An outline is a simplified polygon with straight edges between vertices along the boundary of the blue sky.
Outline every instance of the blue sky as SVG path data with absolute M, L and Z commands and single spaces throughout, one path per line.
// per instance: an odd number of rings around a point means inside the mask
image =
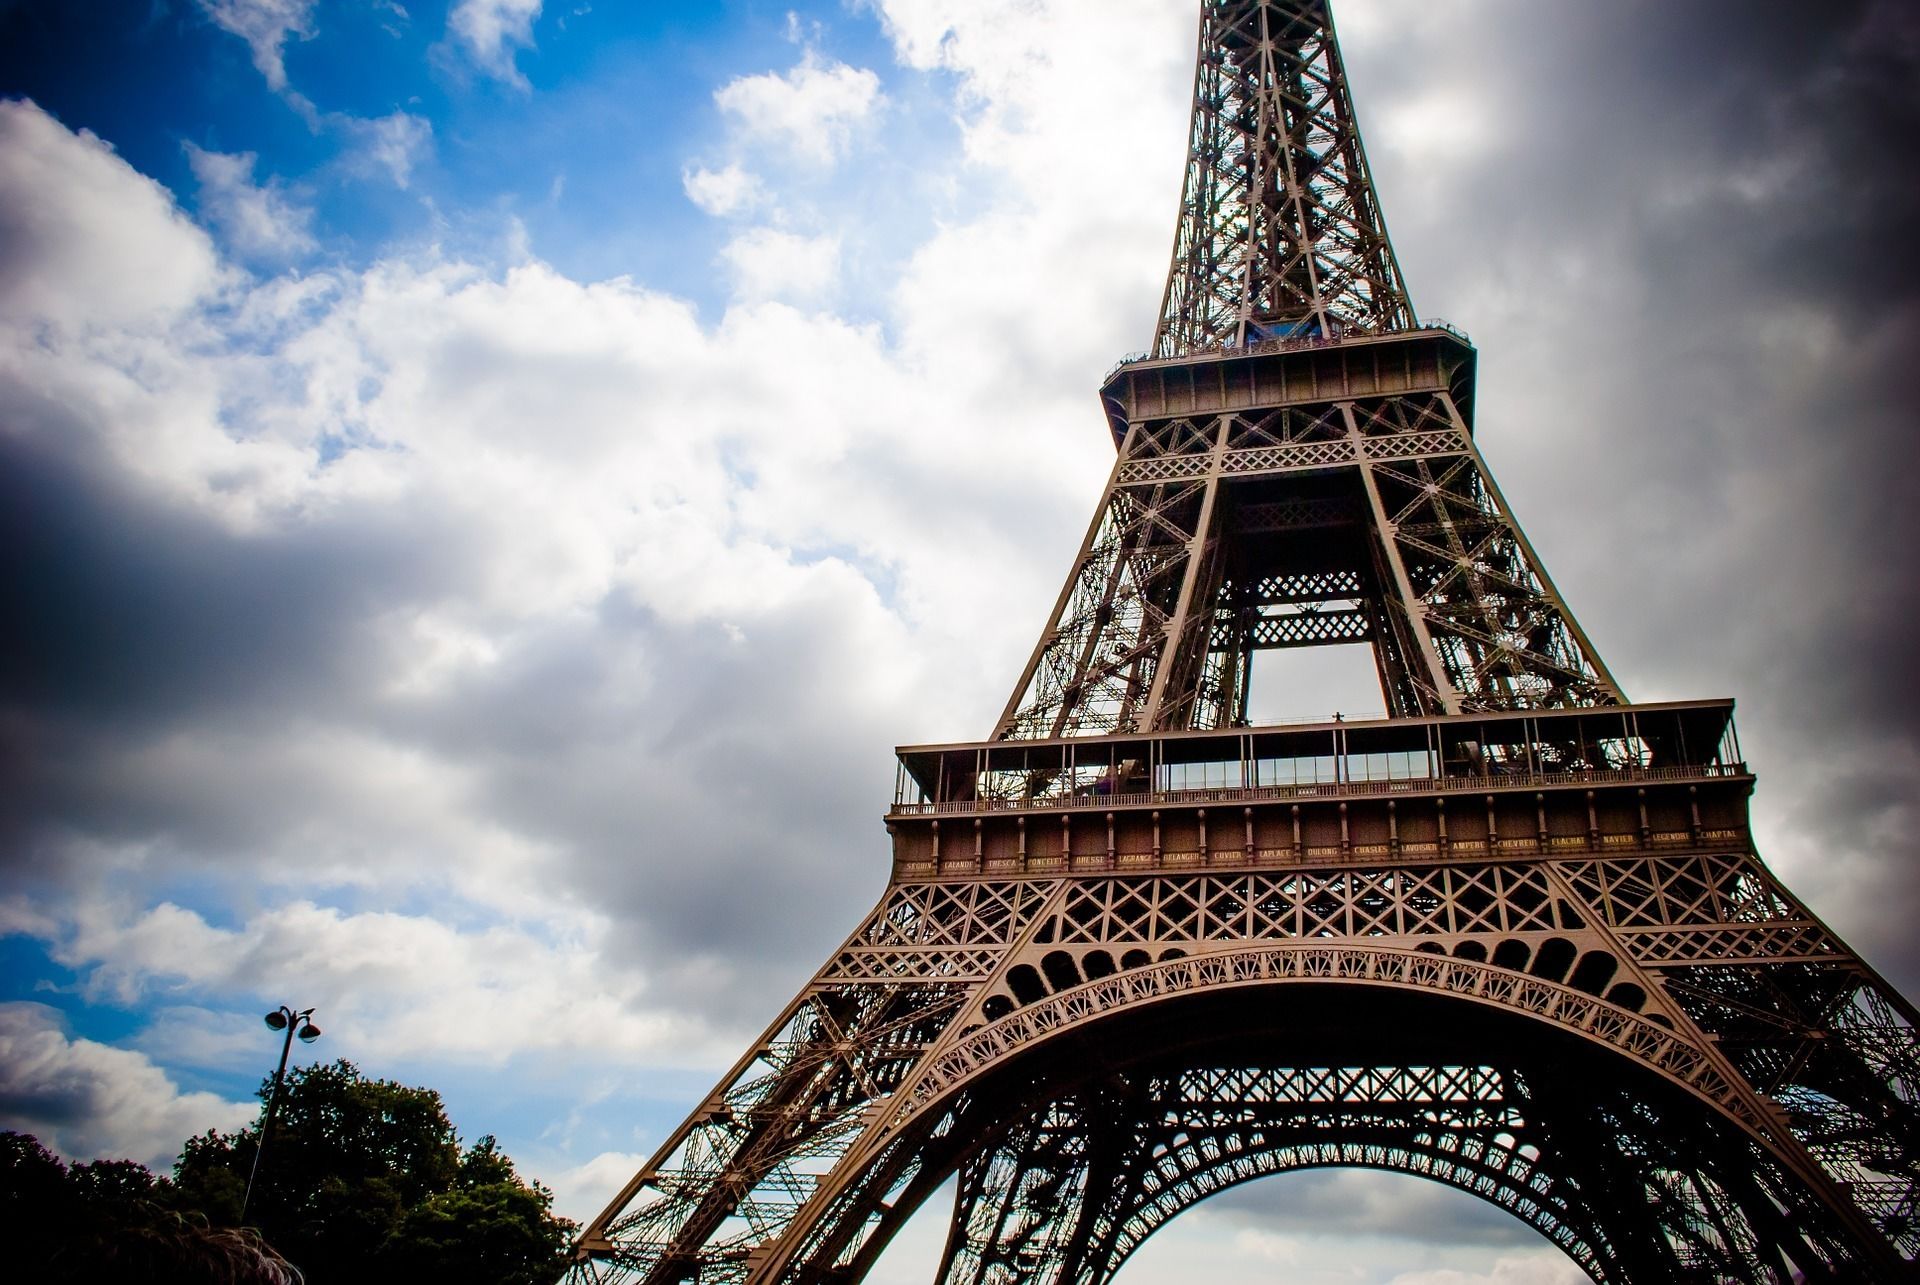
M 134 167 L 169 186 L 187 207 L 206 215 L 206 185 L 195 173 L 191 150 L 257 157 L 251 179 L 298 201 L 319 261 L 362 265 L 398 246 L 434 244 L 495 252 L 505 221 L 514 219 L 556 268 L 584 280 L 630 275 L 714 309 L 725 303 L 708 263 L 724 237 L 680 192 L 680 175 L 704 153 L 725 150 L 726 127 L 710 95 L 730 79 L 789 65 L 802 48 L 829 64 L 886 68 L 885 41 L 877 23 L 837 6 L 604 4 L 549 8 L 502 5 L 503 26 L 483 51 L 449 27 L 444 6 L 380 4 L 226 6 L 105 0 L 94 5 L 13 5 L 10 90 L 55 109 L 67 125 L 100 133 Z M 958 140 L 932 86 L 913 78 L 893 89 L 888 133 L 855 184 L 801 185 L 802 196 L 830 211 L 886 204 L 891 152 L 952 150 Z M 939 212 L 921 191 L 889 208 L 903 249 Z
M 1111 459 L 1093 389 L 1114 358 L 1146 345 L 1173 226 L 1192 56 L 1190 0 L 663 4 L 262 0 L 0 3 L 0 562 L 20 634 L 0 657 L 0 755 L 12 779 L 0 822 L 0 1119 L 64 1150 L 166 1163 L 188 1132 L 238 1124 L 275 1051 L 258 1014 L 282 1001 L 319 1007 L 320 1056 L 440 1089 L 468 1135 L 491 1132 L 576 1215 L 591 1213 L 807 976 L 881 889 L 891 745 L 983 734 L 1041 625 Z M 1910 839 L 1920 821 L 1920 699 L 1905 656 L 1920 521 L 1904 370 L 1915 334 L 1914 180 L 1883 161 L 1915 122 L 1912 25 L 1898 3 L 1841 3 L 1815 21 L 1728 8 L 1345 0 L 1337 11 L 1381 195 L 1418 308 L 1463 325 L 1481 346 L 1480 441 L 1531 537 L 1616 675 L 1636 698 L 1738 697 L 1764 852 L 1798 892 L 1901 986 L 1920 980 Z M 1411 1182 L 1346 1175 L 1261 1184 L 1265 1196 L 1197 1210 L 1154 1240 L 1127 1281 L 1260 1278 L 1446 1285 L 1547 1279 L 1555 1259 L 1525 1230 Z M 1340 667 L 1282 674 L 1276 713 L 1370 707 Z M 938 1246 L 928 1223 L 906 1237 L 892 1280 Z

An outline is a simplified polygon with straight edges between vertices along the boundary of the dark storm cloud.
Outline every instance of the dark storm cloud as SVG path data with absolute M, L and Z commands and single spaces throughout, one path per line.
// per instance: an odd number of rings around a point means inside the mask
M 129 733 L 224 712 L 284 710 L 348 683 L 366 661 L 351 636 L 380 601 L 418 591 L 403 541 L 388 527 L 350 523 L 255 536 L 237 535 L 202 515 L 179 511 L 99 467 L 87 435 L 70 429 L 63 433 L 0 436 L 0 560 L 11 627 L 0 655 L 0 679 L 16 712 L 107 724 Z
M 433 545 L 411 538 L 391 512 L 342 513 L 336 521 L 242 534 L 168 501 L 113 470 L 95 435 L 63 414 L 14 395 L 7 402 L 9 432 L 0 433 L 0 578 L 8 627 L 0 644 L 0 705 L 7 766 L 5 860 L 55 863 L 66 839 L 142 841 L 162 836 L 198 849 L 229 850 L 268 835 L 279 824 L 261 797 L 234 797 L 210 781 L 204 793 L 154 792 L 123 770 L 127 759 L 177 733 L 224 730 L 279 741 L 300 712 L 339 711 L 383 650 L 366 628 L 368 617 L 446 580 Z
M 62 422 L 58 432 L 0 434 L 0 548 L 11 628 L 4 653 L 7 861 L 54 879 L 83 875 L 94 865 L 73 855 L 88 843 L 149 845 L 187 869 L 212 859 L 259 860 L 283 847 L 301 819 L 328 805 L 294 769 L 272 770 L 305 728 L 354 723 L 475 774 L 474 812 L 563 855 L 580 900 L 624 923 L 612 961 L 645 965 L 666 983 L 661 1003 L 723 1020 L 763 1018 L 767 997 L 735 972 L 766 970 L 794 985 L 847 929 L 852 907 L 876 895 L 887 868 L 878 816 L 888 741 L 872 711 L 850 713 L 836 696 L 851 662 L 831 610 L 782 616 L 738 640 L 711 623 L 675 625 L 615 593 L 594 617 L 540 621 L 520 631 L 498 666 L 429 697 L 393 697 L 377 690 L 405 662 L 379 624 L 385 612 L 416 609 L 462 583 L 462 532 L 449 516 L 381 508 L 249 534 L 165 502 L 112 470 L 82 427 Z M 209 781 L 152 769 L 140 756 L 175 736 L 228 736 L 260 778 Z
M 591 619 L 553 626 L 518 642 L 513 658 L 405 715 L 404 734 L 441 754 L 464 757 L 483 773 L 485 807 L 504 825 L 562 846 L 574 895 L 624 926 L 609 951 L 668 980 L 670 1002 L 723 1020 L 764 1021 L 770 996 L 751 977 L 774 989 L 798 985 L 879 892 L 888 868 L 882 812 L 890 750 L 883 712 L 841 697 L 857 659 L 844 654 L 844 624 L 825 609 L 781 614 L 737 637 L 710 622 L 675 624 L 616 592 Z

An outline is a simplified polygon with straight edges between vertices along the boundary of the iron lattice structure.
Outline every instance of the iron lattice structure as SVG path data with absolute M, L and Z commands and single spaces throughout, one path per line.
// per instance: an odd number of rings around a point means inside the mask
M 1152 353 L 1117 367 L 1100 390 L 1118 458 L 1052 617 L 988 741 L 903 748 L 892 810 L 893 876 L 880 904 L 581 1237 L 580 1281 L 856 1281 L 911 1212 L 950 1178 L 959 1193 L 939 1278 L 951 1285 L 1107 1281 L 1155 1229 L 1210 1193 L 1286 1169 L 1347 1164 L 1415 1174 L 1468 1191 L 1526 1220 L 1599 1281 L 1908 1281 L 1920 1251 L 1920 1058 L 1915 1009 L 1790 894 L 1755 854 L 1731 701 L 1629 704 L 1556 591 L 1473 444 L 1474 348 L 1452 328 L 1416 320 L 1378 212 L 1330 18 L 1323 0 L 1204 0 L 1189 155 L 1174 252 Z M 1372 646 L 1388 717 L 1271 727 L 1247 725 L 1254 652 L 1357 641 Z

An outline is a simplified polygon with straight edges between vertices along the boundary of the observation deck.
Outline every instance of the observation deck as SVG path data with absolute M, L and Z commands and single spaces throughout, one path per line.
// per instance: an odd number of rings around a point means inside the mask
M 1240 868 L 1407 859 L 1536 859 L 1680 846 L 1748 849 L 1747 805 L 1754 779 L 1740 755 L 1730 699 L 1400 719 L 1346 720 L 1214 730 L 901 747 L 888 825 L 896 880 L 1189 868 Z
M 1117 449 L 1124 441 L 1129 423 L 1152 419 L 1209 415 L 1235 410 L 1442 391 L 1450 393 L 1470 431 L 1472 425 L 1477 353 L 1465 334 L 1450 324 L 1433 318 L 1412 330 L 1338 336 L 1293 336 L 1228 347 L 1200 349 L 1174 356 L 1135 355 L 1118 362 L 1103 381 L 1099 393 Z

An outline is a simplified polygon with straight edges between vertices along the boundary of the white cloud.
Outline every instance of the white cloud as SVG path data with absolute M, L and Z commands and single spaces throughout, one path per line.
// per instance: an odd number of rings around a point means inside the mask
M 744 231 L 728 242 L 721 252 L 731 271 L 736 296 L 749 299 L 785 298 L 803 300 L 818 297 L 833 287 L 839 272 L 840 248 L 838 239 L 830 236 L 808 237 L 768 228 L 754 228 Z
M 819 165 L 830 165 L 844 153 L 857 126 L 870 118 L 884 103 L 876 73 L 820 58 L 809 50 L 799 65 L 783 75 L 772 72 L 735 78 L 715 93 L 715 101 L 734 121 L 747 143 L 770 149 L 786 149 Z
M 399 189 L 408 188 L 414 168 L 426 159 L 432 149 L 433 133 L 431 122 L 425 118 L 402 110 L 377 118 L 349 118 L 346 123 L 348 132 L 355 142 L 355 149 L 349 163 L 363 172 L 386 175 Z
M 165 189 L 125 165 L 109 146 L 87 131 L 72 133 L 29 101 L 0 101 L 0 325 L 53 324 L 70 332 L 165 326 L 220 287 L 226 277 L 208 238 L 178 211 Z
M 203 150 L 189 142 L 186 147 L 190 165 L 199 186 L 201 215 L 217 229 L 233 253 L 248 261 L 274 263 L 289 262 L 318 248 L 311 230 L 312 211 L 291 201 L 279 179 L 256 185 L 252 176 L 257 157 L 252 153 L 226 154 Z
M 1402 99 L 1378 115 L 1378 123 L 1368 127 L 1367 138 L 1380 138 L 1380 145 L 1423 157 L 1435 169 L 1481 158 L 1500 145 L 1501 131 L 1511 127 L 1516 115 L 1509 105 L 1497 101 L 1482 84 L 1443 83 L 1428 88 L 1419 96 Z
M 287 89 L 287 80 L 284 62 L 284 48 L 288 37 L 310 38 L 314 33 L 312 17 L 318 0 L 198 0 L 201 8 L 218 26 L 248 42 L 254 64 L 272 89 L 279 93 Z
M 553 1210 L 556 1214 L 583 1223 L 601 1211 L 614 1193 L 620 1190 L 648 1158 L 647 1152 L 605 1151 L 576 1166 L 542 1175 L 541 1179 L 554 1194 Z
M 168 1169 L 185 1139 L 209 1128 L 232 1130 L 248 1124 L 258 1111 L 255 1103 L 231 1102 L 207 1092 L 183 1092 L 147 1055 L 69 1035 L 58 1011 L 32 1002 L 0 1002 L 0 1127 L 34 1134 L 48 1148 L 73 1159 L 130 1158 L 158 1170 Z
M 1486 1271 L 1453 1269 L 1419 1270 L 1394 1276 L 1387 1285 L 1587 1285 L 1590 1277 L 1559 1252 L 1543 1250 L 1521 1255 L 1503 1255 Z
M 166 1062 L 169 1066 L 225 1070 L 255 1066 L 259 1062 L 263 1046 L 261 1014 L 279 1000 L 264 1001 L 250 1010 L 214 1009 L 192 1004 L 157 1004 L 145 1010 L 149 1022 L 130 1042 L 134 1049 Z
M 731 163 L 717 170 L 695 168 L 685 171 L 682 176 L 683 189 L 694 204 L 708 214 L 720 217 L 741 213 L 753 207 L 763 197 L 763 189 L 757 177 L 736 163 Z
M 872 809 L 864 781 L 898 728 L 874 720 L 923 687 L 930 724 L 997 700 L 1000 674 L 929 685 L 926 672 L 970 673 L 983 636 L 1025 634 L 1028 623 L 970 622 L 952 605 L 1004 576 L 970 564 L 992 547 L 1037 604 L 1051 572 L 1025 568 L 986 491 L 990 469 L 949 459 L 940 439 L 962 430 L 954 410 L 901 369 L 876 331 L 774 305 L 743 305 L 705 331 L 685 304 L 620 281 L 583 286 L 536 262 L 499 276 L 433 259 L 236 286 L 218 311 L 108 350 L 29 341 L 0 350 L 0 397 L 61 407 L 58 429 L 16 416 L 16 448 L 77 450 L 136 499 L 127 510 L 198 532 L 145 548 L 219 548 L 220 570 L 171 567 L 152 578 L 156 598 L 197 603 L 149 631 L 148 654 L 184 655 L 163 635 L 204 618 L 218 663 L 209 698 L 247 712 L 198 726 L 193 717 L 101 746 L 85 786 L 114 798 L 108 830 L 68 849 L 76 890 L 52 925 L 22 910 L 103 999 L 209 1008 L 212 998 L 296 991 L 328 1006 L 357 1047 L 386 1056 L 616 1048 L 661 1063 L 730 1053 L 714 1031 L 765 1000 L 739 990 L 729 917 L 774 909 L 733 898 L 731 882 L 777 851 L 795 896 L 838 898 L 815 872 L 845 881 L 841 836 Z M 740 758 L 764 718 L 792 728 L 814 757 L 859 754 L 860 772 L 809 787 L 799 812 L 789 782 Z M 832 282 L 833 241 L 774 237 L 740 259 L 756 293 L 812 291 Z M 222 870 L 245 878 L 246 895 L 219 917 L 127 894 L 149 879 Z M 438 994 L 489 1014 L 486 1035 L 416 1020 Z M 838 922 L 779 911 L 779 929 L 798 958 Z M 39 308 L 88 308 L 70 291 L 21 298 L 14 319 L 32 330 Z M 228 1037 L 197 1020 L 181 1025 L 178 1058 Z M 62 148 L 137 178 L 91 140 L 63 133 Z M 329 568 L 327 550 L 371 541 L 377 563 Z M 421 896 L 435 911 L 369 914 L 348 903 L 396 905 Z M 723 824 L 703 827 L 685 803 L 711 796 Z M 256 657 L 245 640 L 251 619 L 276 622 Z M 355 585 L 348 599 L 308 615 L 334 582 Z M 292 548 L 303 565 L 276 570 L 273 550 Z M 36 198 L 57 208 L 71 196 L 56 184 Z M 146 216 L 166 230 L 176 217 L 158 204 Z M 256 665 L 271 685 L 244 696 Z
M 298 900 L 277 905 L 232 929 L 213 926 L 195 912 L 167 902 L 125 917 L 102 905 L 80 906 L 74 934 L 56 948 L 62 961 L 86 974 L 89 991 L 130 1005 L 184 986 L 198 993 L 253 996 L 263 1003 L 294 992 L 325 1016 L 321 1023 L 348 1056 L 377 1064 L 426 1055 L 488 1063 L 554 1051 L 597 1058 L 646 1059 L 651 1065 L 703 1064 L 729 1051 L 696 1021 L 665 1016 L 653 1009 L 633 975 L 602 967 L 604 923 L 575 922 L 573 938 L 557 940 L 502 923 L 468 930 L 441 918 L 385 912 L 351 913 Z M 188 1007 L 178 1032 L 156 1025 L 145 1041 L 178 1061 L 198 1061 L 233 1047 L 233 1029 Z
M 1085 145 L 1089 120 L 1101 120 L 1100 135 L 1146 166 L 1164 167 L 1121 180 L 1121 189 L 1156 193 L 1163 201 L 1155 223 L 1170 224 L 1169 187 L 1177 187 L 1184 150 L 1187 99 L 1192 77 L 1194 9 L 1157 0 L 1117 0 L 1094 9 L 1078 3 L 992 0 L 960 7 L 933 0 L 879 0 L 876 6 L 901 60 L 917 69 L 949 71 L 958 78 L 964 136 L 971 161 L 1006 170 L 1015 183 L 1004 199 L 1074 193 L 1080 177 L 1103 173 L 1116 179 L 1110 150 Z
M 1302 1248 L 1294 1238 L 1252 1228 L 1243 1228 L 1234 1233 L 1233 1246 L 1243 1257 L 1263 1262 L 1290 1265 L 1299 1262 Z
M 458 0 L 448 15 L 448 34 L 481 69 L 498 78 L 523 87 L 528 83 L 515 65 L 517 51 L 533 47 L 532 26 L 542 11 L 543 0 Z
M 975 217 L 947 226 L 917 249 L 901 276 L 892 303 L 904 344 L 951 369 L 958 377 L 1042 361 L 1052 368 L 1043 383 L 1077 404 L 1086 387 L 1117 355 L 1146 348 L 1162 283 L 1185 142 L 1185 103 L 1191 79 L 1193 13 L 1179 6 L 1128 0 L 1101 7 L 1096 21 L 1081 6 L 1007 0 L 964 6 L 890 0 L 878 6 L 901 58 L 914 66 L 945 71 L 957 78 L 966 169 L 962 177 L 990 187 L 995 198 Z M 1099 443 L 1060 436 L 1056 449 L 1087 448 L 1072 461 L 1081 468 L 1096 467 Z M 1089 121 L 1099 121 L 1101 144 L 1089 141 Z M 1085 324 L 1062 326 L 1067 315 Z M 1116 166 L 1119 151 L 1131 162 Z

